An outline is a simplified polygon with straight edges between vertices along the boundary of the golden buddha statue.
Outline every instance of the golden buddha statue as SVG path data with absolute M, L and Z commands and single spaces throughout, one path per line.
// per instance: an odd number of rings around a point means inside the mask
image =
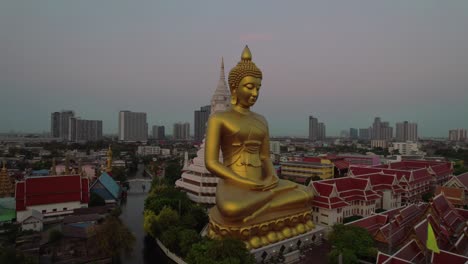
M 231 101 L 232 107 L 225 111 L 213 114 L 209 119 L 205 144 L 205 165 L 209 171 L 220 178 L 217 188 L 216 199 L 216 206 L 209 211 L 210 223 L 208 235 L 213 238 L 230 236 L 239 238 L 245 242 L 248 248 L 258 248 L 296 235 L 311 230 L 314 226 L 311 220 L 311 205 L 312 193 L 304 186 L 285 180 L 279 179 L 270 159 L 270 150 L 268 124 L 264 117 L 249 110 L 258 99 L 262 78 L 262 73 L 252 61 L 252 56 L 247 45 L 242 54 L 240 62 L 230 72 L 228 81 L 232 97 Z M 219 152 L 220 148 L 223 155 L 223 164 L 219 160 Z

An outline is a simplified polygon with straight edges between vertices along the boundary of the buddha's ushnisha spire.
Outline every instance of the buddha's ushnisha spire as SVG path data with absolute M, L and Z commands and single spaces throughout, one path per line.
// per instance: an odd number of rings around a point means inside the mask
M 6 166 L 6 161 L 4 160 L 1 162 L 3 163 L 2 168 L 2 172 L 3 172 L 7 171 Z
M 6 167 L 6 163 L 7 162 L 3 161 L 3 165 L 1 170 L 0 173 L 0 198 L 6 197 L 10 197 L 14 195 L 14 184 L 12 183 L 7 171 Z
M 248 49 L 248 45 L 246 45 L 242 53 L 241 58 L 242 61 L 251 61 L 252 59 L 252 55 L 249 48 Z

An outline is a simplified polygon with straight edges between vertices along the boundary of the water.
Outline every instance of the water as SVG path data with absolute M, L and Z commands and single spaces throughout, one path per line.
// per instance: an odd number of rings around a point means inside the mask
M 130 185 L 130 191 L 128 195 L 126 203 L 123 203 L 121 207 L 122 213 L 120 217 L 134 235 L 136 239 L 132 253 L 130 256 L 121 256 L 122 263 L 129 264 L 153 263 L 164 264 L 172 264 L 173 262 L 167 258 L 157 245 L 155 241 L 149 237 L 145 237 L 146 235 L 143 229 L 143 220 L 144 202 L 148 194 L 150 183 L 132 182 Z M 146 185 L 145 192 L 143 193 L 142 184 Z

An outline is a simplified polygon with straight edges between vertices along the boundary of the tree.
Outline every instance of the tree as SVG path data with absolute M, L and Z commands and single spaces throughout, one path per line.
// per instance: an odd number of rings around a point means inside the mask
M 165 169 L 165 175 L 164 175 L 166 183 L 170 186 L 172 186 L 175 184 L 176 180 L 180 178 L 181 177 L 181 173 L 182 165 L 181 167 L 180 162 L 177 158 L 177 160 L 168 162 L 168 163 Z
M 422 194 L 422 196 L 421 197 L 424 202 L 430 202 L 430 200 L 434 197 L 434 193 L 430 192 L 429 192 Z
M 105 204 L 105 200 L 100 196 L 95 193 L 91 192 L 90 196 L 89 207 L 102 206 L 106 205 Z
M 135 242 L 135 237 L 125 225 L 121 222 L 119 218 L 112 216 L 108 216 L 101 225 L 96 226 L 96 238 L 97 244 L 99 248 L 105 255 L 110 256 L 114 259 L 119 256 L 120 252 L 130 253 L 132 249 Z
M 329 235 L 329 240 L 333 247 L 329 255 L 329 263 L 338 263 L 338 256 L 342 254 L 344 264 L 345 263 L 357 263 L 358 258 L 375 258 L 377 251 L 374 246 L 374 242 L 372 237 L 367 230 L 359 227 L 349 225 L 337 224 L 333 226 L 332 232 Z
M 54 243 L 59 241 L 63 238 L 63 234 L 58 230 L 54 230 L 56 229 L 49 231 L 49 243 Z
M 157 236 L 157 233 L 159 229 L 157 221 L 157 217 L 155 213 L 153 211 L 149 210 L 145 210 L 144 213 L 144 223 L 143 228 L 144 226 L 144 231 L 150 235 L 154 238 L 158 237 Z
M 26 255 L 22 252 L 18 251 L 13 248 L 0 248 L 0 264 L 34 264 L 39 263 L 38 259 L 34 257 Z
M 184 257 L 187 255 L 191 248 L 193 244 L 197 243 L 201 240 L 200 236 L 195 230 L 191 229 L 181 229 L 183 230 L 179 230 L 178 237 L 178 244 L 180 252 L 180 255 Z
M 168 227 L 168 229 L 163 230 L 161 236 L 160 234 L 160 239 L 161 241 L 169 250 L 177 255 L 181 255 L 180 247 L 179 246 L 179 242 L 180 238 L 178 236 L 181 229 L 181 227 L 177 226 L 170 226 L 172 227 Z
M 247 250 L 243 241 L 230 238 L 220 240 L 216 240 L 204 239 L 198 243 L 194 244 L 190 250 L 188 254 L 186 259 L 188 264 L 213 264 L 217 263 L 228 264 L 251 264 L 255 263 L 255 260 L 248 250 Z
M 157 224 L 158 222 L 159 234 L 162 230 L 166 230 L 173 226 L 177 226 L 179 223 L 179 216 L 177 212 L 169 207 L 164 207 L 157 216 L 156 219 Z

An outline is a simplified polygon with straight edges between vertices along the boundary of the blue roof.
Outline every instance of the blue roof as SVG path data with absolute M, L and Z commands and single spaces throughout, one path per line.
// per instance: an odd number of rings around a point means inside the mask
M 33 176 L 45 176 L 49 175 L 49 170 L 45 169 L 41 169 L 43 170 L 33 170 L 32 173 Z
M 98 179 L 99 182 L 113 195 L 115 199 L 118 199 L 120 196 L 121 191 L 122 191 L 120 186 L 118 185 L 114 179 L 105 172 L 104 171 Z

